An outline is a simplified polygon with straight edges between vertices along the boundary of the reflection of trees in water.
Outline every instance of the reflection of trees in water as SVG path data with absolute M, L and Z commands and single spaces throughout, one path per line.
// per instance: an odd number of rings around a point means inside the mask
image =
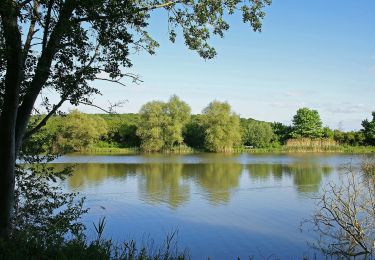
M 134 175 L 135 171 L 128 167 L 128 165 L 118 164 L 90 164 L 80 164 L 74 165 L 74 171 L 73 175 L 68 178 L 68 184 L 70 188 L 76 190 L 80 190 L 84 189 L 88 185 L 98 185 L 102 182 L 108 179 L 123 179 L 130 175 Z M 54 164 L 53 167 L 57 169 L 61 169 L 67 166 L 67 164 Z
M 108 179 L 123 179 L 128 176 L 133 175 L 138 177 L 138 189 L 141 197 L 149 203 L 167 203 L 174 209 L 190 199 L 190 184 L 188 178 L 201 187 L 209 201 L 214 204 L 228 202 L 230 199 L 231 190 L 237 188 L 239 184 L 239 178 L 241 174 L 242 166 L 236 163 L 189 164 L 169 164 L 155 163 L 153 164 L 82 164 L 76 165 L 73 175 L 69 178 L 68 183 L 71 189 L 82 190 L 87 186 L 94 185 L 98 185 Z M 67 165 L 57 165 L 54 167 L 63 167 Z
M 319 164 L 303 163 L 296 163 L 292 164 L 285 165 L 277 164 L 256 164 L 246 165 L 249 172 L 249 175 L 252 180 L 263 181 L 270 179 L 272 177 L 275 179 L 280 179 L 285 175 L 293 177 L 293 183 L 297 188 L 298 192 L 302 193 L 317 192 L 322 181 L 322 177 L 327 175 L 331 173 L 333 169 L 329 166 L 323 166 Z
M 241 175 L 242 171 L 242 165 L 235 163 L 214 163 L 212 164 L 188 164 L 184 166 L 184 175 L 189 177 L 193 179 L 203 190 L 207 194 L 207 198 L 211 203 L 216 204 L 228 202 L 230 199 L 231 191 L 239 186 L 239 179 Z
M 148 203 L 168 203 L 172 208 L 176 208 L 185 202 L 189 200 L 190 194 L 190 187 L 183 179 L 182 172 L 184 164 L 164 164 L 156 163 L 154 164 L 144 164 L 138 165 L 137 172 L 141 178 L 138 183 L 140 194 Z
M 285 171 L 293 176 L 293 181 L 299 193 L 309 193 L 318 191 L 322 180 L 322 177 L 331 173 L 332 172 L 332 168 L 328 166 L 322 166 L 318 164 L 309 164 L 300 163 L 296 164 L 287 165 Z
M 150 204 L 167 203 L 171 208 L 176 208 L 189 200 L 190 196 L 192 182 L 201 188 L 204 194 L 205 198 L 213 204 L 228 203 L 230 199 L 232 191 L 238 187 L 243 166 L 240 164 L 232 162 L 225 163 L 213 162 L 215 163 L 197 164 L 165 163 L 135 164 L 80 164 L 75 167 L 75 173 L 68 179 L 68 183 L 71 189 L 78 190 L 83 190 L 86 186 L 99 185 L 106 180 L 111 179 L 121 180 L 125 179 L 129 176 L 136 176 L 138 181 L 138 190 L 141 198 Z M 267 182 L 271 177 L 275 180 L 280 180 L 285 176 L 290 176 L 299 193 L 317 192 L 324 175 L 328 175 L 332 172 L 332 168 L 318 164 L 304 163 L 295 163 L 290 165 L 274 164 L 252 164 L 244 166 L 249 172 L 249 176 L 251 180 L 256 181 Z M 57 165 L 53 167 L 61 168 L 67 165 Z
M 249 172 L 249 177 L 254 181 L 265 181 L 272 177 L 276 179 L 281 179 L 283 174 L 283 166 L 279 164 L 250 164 L 246 166 Z

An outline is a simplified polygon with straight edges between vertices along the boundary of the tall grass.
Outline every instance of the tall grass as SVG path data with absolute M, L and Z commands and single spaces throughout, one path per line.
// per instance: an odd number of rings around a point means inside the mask
M 0 240 L 0 260 L 11 259 L 56 259 L 69 260 L 73 259 L 94 260 L 147 260 L 180 260 L 191 259 L 187 250 L 179 250 L 177 243 L 177 231 L 171 233 L 167 235 L 163 243 L 155 247 L 153 241 L 149 241 L 147 245 L 140 246 L 133 240 L 121 243 L 117 243 L 110 239 L 103 238 L 103 234 L 106 224 L 105 218 L 101 218 L 98 223 L 93 225 L 97 234 L 97 238 L 92 241 L 86 240 L 84 235 L 79 236 L 69 240 L 64 240 L 59 243 L 53 241 L 49 241 L 45 236 L 37 236 L 29 237 L 27 231 L 20 231 L 15 234 L 8 240 Z
M 112 147 L 92 147 L 94 148 L 89 148 L 81 150 L 80 153 L 84 153 L 101 154 L 136 154 L 140 152 L 140 149 L 137 147 L 124 148 Z
M 335 141 L 331 139 L 322 138 L 320 139 L 301 138 L 299 139 L 291 139 L 287 140 L 287 141 L 284 148 L 286 151 L 295 152 L 337 152 L 342 151 L 342 147 Z

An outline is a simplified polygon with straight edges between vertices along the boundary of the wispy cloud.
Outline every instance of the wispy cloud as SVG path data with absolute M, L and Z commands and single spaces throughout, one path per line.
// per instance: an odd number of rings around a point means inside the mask
M 314 91 L 306 90 L 289 90 L 284 92 L 283 91 L 283 95 L 287 97 L 302 97 L 311 95 L 315 93 Z
M 306 105 L 306 103 L 302 102 L 297 103 L 293 102 L 283 101 L 276 101 L 269 104 L 271 107 L 280 108 L 292 108 L 305 107 Z
M 364 104 L 353 104 L 346 102 L 344 103 L 339 104 L 333 105 L 335 104 L 326 105 L 325 108 L 326 111 L 332 113 L 333 113 L 352 114 L 365 112 L 366 111 L 368 110 Z

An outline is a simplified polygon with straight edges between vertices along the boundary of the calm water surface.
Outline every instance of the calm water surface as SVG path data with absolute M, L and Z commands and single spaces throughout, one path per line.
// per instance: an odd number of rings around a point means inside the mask
M 84 222 L 88 224 L 88 234 L 94 235 L 91 222 L 97 222 L 101 216 L 106 216 L 107 220 L 105 235 L 119 241 L 133 239 L 146 242 L 153 238 L 156 243 L 161 243 L 168 233 L 178 230 L 178 243 L 180 248 L 188 248 L 193 259 L 205 259 L 209 256 L 213 259 L 236 259 L 239 255 L 243 260 L 249 257 L 262 258 L 300 259 L 304 256 L 314 256 L 314 251 L 307 246 L 307 241 L 312 241 L 317 236 L 311 232 L 300 232 L 300 223 L 312 214 L 314 207 L 313 197 L 317 195 L 322 186 L 329 181 L 337 181 L 349 163 L 358 164 L 360 157 L 352 155 L 244 155 L 195 154 L 191 155 L 138 155 L 116 156 L 63 156 L 55 161 L 57 168 L 73 163 L 77 164 L 74 175 L 67 179 L 63 186 L 70 191 L 77 191 L 87 197 L 86 205 L 90 208 L 89 214 L 84 217 Z

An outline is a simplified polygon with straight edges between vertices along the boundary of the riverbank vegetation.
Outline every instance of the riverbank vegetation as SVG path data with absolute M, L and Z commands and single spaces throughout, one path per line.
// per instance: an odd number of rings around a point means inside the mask
M 75 109 L 66 115 L 60 115 L 52 117 L 43 129 L 32 138 L 37 139 L 44 139 L 44 151 L 55 153 L 84 152 L 93 153 L 120 153 L 153 152 L 176 153 L 190 153 L 198 151 L 223 152 L 357 152 L 361 153 L 374 152 L 375 138 L 375 112 L 371 120 L 365 119 L 362 123 L 362 129 L 358 131 L 344 131 L 323 126 L 318 111 L 307 108 L 302 108 L 298 110 L 292 120 L 292 125 L 287 125 L 277 122 L 264 122 L 249 118 L 242 118 L 232 111 L 230 104 L 226 102 L 213 101 L 207 107 L 203 109 L 202 114 L 191 115 L 191 109 L 188 104 L 176 96 L 172 96 L 167 102 L 153 101 L 146 103 L 137 114 L 84 114 Z M 30 128 L 39 123 L 41 116 L 33 116 Z

